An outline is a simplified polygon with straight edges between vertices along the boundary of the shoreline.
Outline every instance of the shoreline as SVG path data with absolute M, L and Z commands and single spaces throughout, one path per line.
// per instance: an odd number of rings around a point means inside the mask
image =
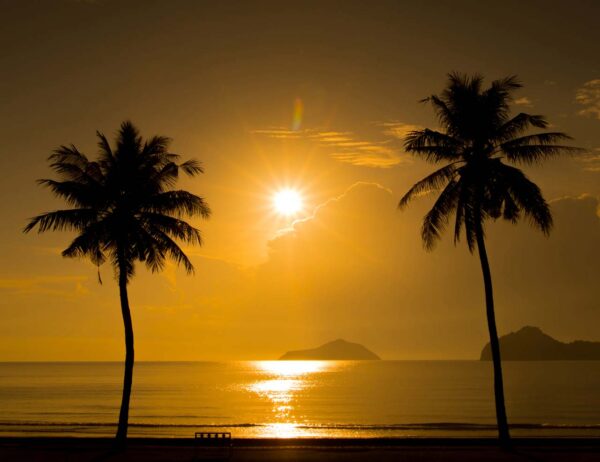
M 232 439 L 232 449 L 196 445 L 193 438 L 130 438 L 125 449 L 115 450 L 113 438 L 41 437 L 1 437 L 0 442 L 0 459 L 4 462 L 72 461 L 93 462 L 105 461 L 124 462 L 195 461 L 220 459 L 244 462 L 268 462 L 287 461 L 310 462 L 357 462 L 370 461 L 437 462 L 514 461 L 559 462 L 563 461 L 590 462 L 600 460 L 600 438 L 515 438 L 510 449 L 499 448 L 498 439 L 486 438 L 375 438 L 369 439 L 337 438 L 244 438 Z
M 403 446 L 442 446 L 446 447 L 459 446 L 498 446 L 498 439 L 487 437 L 387 437 L 365 438 L 307 437 L 297 438 L 235 438 L 231 439 L 233 447 L 356 447 L 367 446 L 380 447 Z M 583 446 L 600 447 L 600 437 L 511 437 L 512 446 L 533 446 L 556 447 Z M 87 445 L 111 443 L 115 438 L 110 437 L 47 437 L 11 436 L 9 437 L 0 437 L 0 445 L 19 443 L 35 445 L 47 443 L 52 444 L 76 444 Z M 176 437 L 171 438 L 157 437 L 129 437 L 127 441 L 133 445 L 174 446 L 196 446 L 195 439 L 191 437 L 184 438 Z

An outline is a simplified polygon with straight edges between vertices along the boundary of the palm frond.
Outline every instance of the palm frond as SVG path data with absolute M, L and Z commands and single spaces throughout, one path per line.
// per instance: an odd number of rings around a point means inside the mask
M 96 131 L 96 135 L 98 139 L 98 146 L 100 150 L 100 156 L 103 158 L 113 158 L 113 152 L 109 142 L 105 135 L 99 131 Z
M 106 260 L 106 257 L 101 247 L 102 236 L 97 233 L 97 227 L 94 226 L 89 227 L 76 237 L 66 249 L 62 251 L 62 256 L 69 258 L 79 258 L 86 257 L 90 259 L 94 265 L 99 266 L 103 264 Z
M 68 163 L 79 166 L 83 168 L 89 161 L 87 157 L 82 153 L 72 144 L 69 146 L 62 145 L 55 149 L 51 154 L 48 159 L 50 162 L 50 166 L 54 167 L 55 164 Z
M 164 268 L 166 259 L 165 250 L 155 235 L 153 235 L 143 223 L 139 223 L 135 230 L 135 236 L 129 241 L 132 243 L 131 248 L 132 257 L 142 262 L 153 272 L 159 272 Z
M 499 127 L 496 136 L 497 139 L 502 142 L 510 140 L 529 129 L 532 127 L 540 128 L 544 129 L 548 127 L 548 123 L 543 115 L 532 115 L 521 112 L 509 120 Z
M 168 255 L 179 265 L 183 265 L 185 270 L 189 274 L 193 274 L 195 270 L 193 265 L 187 256 L 183 251 L 167 234 L 155 229 L 153 234 L 155 238 L 159 241 L 160 248 Z
M 142 139 L 138 130 L 131 121 L 124 121 L 121 125 L 117 137 L 117 149 L 115 153 L 115 157 L 120 157 L 124 159 L 133 156 L 138 156 L 142 148 Z
M 447 102 L 440 97 L 436 95 L 432 95 L 422 100 L 422 102 L 430 102 L 433 107 L 435 113 L 439 123 L 442 128 L 449 129 L 455 125 L 455 115 L 452 111 Z
M 460 142 L 450 135 L 429 129 L 410 131 L 404 139 L 404 147 L 407 152 L 422 155 L 428 161 L 433 162 L 448 161 L 455 160 L 460 157 Z
M 178 216 L 200 216 L 206 219 L 210 217 L 211 211 L 204 199 L 187 191 L 181 190 L 173 190 L 160 193 L 150 197 L 142 203 L 143 210 L 157 213 L 168 214 L 172 214 Z
M 517 75 L 513 75 L 492 81 L 490 89 L 507 99 L 511 98 L 511 92 L 512 92 L 523 87 L 523 85 Z
M 580 148 L 563 145 L 541 144 L 531 144 L 527 145 L 510 145 L 502 147 L 502 151 L 508 160 L 515 163 L 520 163 L 529 165 L 537 163 L 550 158 L 565 154 L 574 154 L 582 152 L 584 151 Z
M 572 140 L 572 137 L 562 132 L 546 132 L 542 133 L 532 134 L 511 139 L 505 142 L 500 145 L 501 148 L 528 145 L 552 145 L 559 141 Z
M 432 190 L 438 190 L 455 176 L 457 167 L 455 162 L 437 170 L 415 184 L 411 188 L 400 200 L 397 208 L 402 209 L 406 207 L 410 201 L 422 194 Z
M 96 219 L 96 211 L 89 209 L 71 209 L 67 210 L 59 210 L 45 213 L 32 218 L 23 230 L 26 234 L 37 227 L 39 233 L 43 233 L 47 231 L 80 230 Z
M 509 115 L 509 103 L 512 99 L 512 93 L 517 89 L 523 87 L 515 75 L 493 81 L 488 89 L 482 93 L 481 97 L 482 103 L 480 109 L 482 112 L 481 116 L 489 121 L 493 127 L 497 127 L 505 123 Z
M 179 165 L 179 169 L 180 168 L 189 176 L 194 176 L 198 174 L 205 173 L 202 164 L 198 161 L 194 159 L 191 159 Z
M 142 155 L 147 155 L 166 154 L 169 146 L 172 140 L 170 138 L 163 136 L 154 136 L 147 140 L 144 144 L 142 150 Z
M 524 213 L 529 219 L 531 225 L 548 235 L 553 225 L 553 221 L 550 209 L 542 194 L 540 189 L 536 184 L 529 180 L 521 170 L 507 165 L 503 165 L 502 174 L 504 175 L 508 190 L 513 201 Z
M 454 180 L 449 182 L 436 201 L 431 209 L 427 214 L 424 219 L 421 231 L 422 239 L 426 250 L 432 250 L 448 222 L 450 215 L 455 209 L 460 190 L 460 182 Z
M 202 245 L 202 239 L 200 231 L 184 221 L 174 217 L 157 213 L 143 212 L 140 216 L 141 221 L 148 227 L 152 229 L 156 229 L 168 235 L 187 243 L 192 244 Z
M 502 213 L 503 218 L 508 221 L 512 222 L 513 224 L 517 223 L 520 217 L 520 211 L 518 206 L 515 202 L 510 193 L 506 193 L 504 199 L 504 205 Z
M 102 199 L 102 188 L 98 185 L 92 185 L 76 181 L 58 181 L 50 179 L 39 179 L 37 183 L 48 188 L 57 196 L 64 199 L 68 204 L 80 207 L 89 207 L 97 205 Z
M 161 167 L 156 169 L 155 169 L 153 173 L 151 174 L 152 180 L 158 187 L 159 191 L 164 192 L 165 188 L 173 187 L 177 182 L 179 175 L 179 166 L 174 162 L 168 162 Z
M 470 75 L 454 71 L 447 75 L 448 79 L 447 85 L 444 93 L 450 100 L 457 96 L 465 93 L 478 94 L 481 92 L 481 86 L 483 82 L 483 76 L 477 73 Z

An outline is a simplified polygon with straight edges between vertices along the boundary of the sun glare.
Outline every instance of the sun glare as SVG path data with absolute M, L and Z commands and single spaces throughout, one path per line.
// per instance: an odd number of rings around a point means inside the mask
M 294 215 L 302 210 L 303 203 L 302 202 L 302 197 L 298 191 L 291 189 L 284 189 L 276 192 L 273 197 L 273 206 L 277 213 L 288 216 Z
M 289 361 L 275 360 L 273 361 L 259 361 L 255 362 L 255 367 L 259 370 L 277 376 L 278 378 L 287 377 L 295 377 L 323 371 L 330 365 L 328 362 L 315 360 L 303 360 Z

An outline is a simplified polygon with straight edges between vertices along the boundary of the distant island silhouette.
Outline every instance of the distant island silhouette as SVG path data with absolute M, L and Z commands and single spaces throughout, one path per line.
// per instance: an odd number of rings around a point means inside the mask
M 499 337 L 502 360 L 514 361 L 543 360 L 600 360 L 600 342 L 583 341 L 579 340 L 568 343 L 561 342 L 544 333 L 540 328 L 532 326 L 526 326 L 515 332 Z M 492 360 L 489 341 L 483 349 L 480 356 L 480 361 L 487 361 Z
M 338 339 L 330 342 L 313 349 L 290 351 L 279 358 L 281 360 L 378 360 L 381 358 L 362 345 L 355 343 L 348 342 L 342 339 Z

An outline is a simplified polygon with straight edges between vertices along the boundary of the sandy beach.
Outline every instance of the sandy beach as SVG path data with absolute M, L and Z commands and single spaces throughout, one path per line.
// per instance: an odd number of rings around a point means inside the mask
M 594 439 L 522 439 L 515 441 L 513 450 L 505 450 L 498 448 L 493 440 L 481 439 L 306 439 L 299 440 L 289 439 L 235 439 L 229 455 L 224 449 L 198 448 L 191 439 L 132 439 L 125 450 L 118 452 L 112 450 L 112 439 L 72 438 L 2 438 L 0 442 L 0 460 L 5 462 L 22 461 L 142 461 L 146 462 L 210 460 L 257 461 L 400 461 L 408 462 L 445 461 L 560 461 L 579 462 L 596 461 L 600 459 L 600 440 Z

